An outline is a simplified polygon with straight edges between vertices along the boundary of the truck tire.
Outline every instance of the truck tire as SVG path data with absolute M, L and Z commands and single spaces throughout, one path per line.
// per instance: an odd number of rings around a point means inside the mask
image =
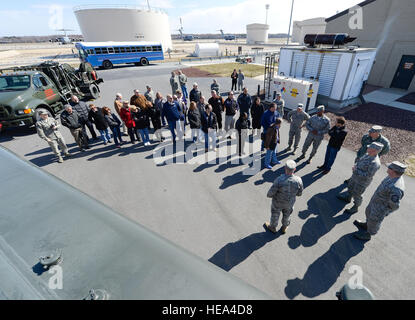
M 150 64 L 149 63 L 148 59 L 143 57 L 143 58 L 140 59 L 140 63 L 142 66 L 146 66 Z
M 100 91 L 97 85 L 95 84 L 91 84 L 89 87 L 89 91 L 91 98 L 95 100 L 96 99 L 98 99 L 100 95 Z
M 113 65 L 111 61 L 107 60 L 106 60 L 104 61 L 103 62 L 102 67 L 105 69 L 112 69 L 113 67 Z

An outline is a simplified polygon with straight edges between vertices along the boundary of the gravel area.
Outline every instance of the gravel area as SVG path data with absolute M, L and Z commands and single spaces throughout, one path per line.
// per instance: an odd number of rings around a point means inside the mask
M 206 71 L 200 69 L 196 67 L 190 67 L 188 68 L 180 69 L 187 77 L 197 78 L 200 77 L 215 77 L 215 75 Z M 176 74 L 179 69 L 177 70 L 175 70 Z
M 360 106 L 354 109 L 341 114 L 345 117 L 347 122 L 346 126 L 348 134 L 343 146 L 351 150 L 357 151 L 360 147 L 361 137 L 374 125 L 380 125 L 384 128 L 382 134 L 389 139 L 391 145 L 391 149 L 389 153 L 381 157 L 381 162 L 386 163 L 391 162 L 396 160 L 410 164 L 409 160 L 411 156 L 415 156 L 415 112 L 407 111 L 375 103 L 369 103 Z M 331 120 L 332 124 L 335 122 L 336 114 L 328 111 L 326 114 Z M 414 167 L 407 171 L 413 176 L 415 172 Z

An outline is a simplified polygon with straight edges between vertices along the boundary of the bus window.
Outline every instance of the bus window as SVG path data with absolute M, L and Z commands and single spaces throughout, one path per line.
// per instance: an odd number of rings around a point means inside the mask
M 158 46 L 158 51 L 161 52 L 162 52 L 162 47 L 160 46 Z
M 131 52 L 131 48 L 129 47 L 124 48 L 126 49 L 126 52 Z
M 136 47 L 137 51 L 138 52 L 142 52 L 143 50 L 142 49 L 144 48 L 140 47 Z
M 153 51 L 152 50 L 152 47 L 146 47 L 146 51 L 149 52 Z
M 101 48 L 102 52 L 102 54 L 108 54 L 108 49 L 106 48 Z
M 131 47 L 131 52 L 136 52 L 136 47 Z
M 95 48 L 96 55 L 97 54 L 101 54 L 101 48 Z
M 125 53 L 126 52 L 126 48 L 125 47 L 121 47 L 120 50 L 121 53 Z
M 120 53 L 120 48 L 118 47 L 114 47 L 114 52 L 116 53 Z
M 109 54 L 113 54 L 114 52 L 114 48 L 108 48 L 108 52 Z
M 88 51 L 87 49 L 88 54 L 92 55 L 95 54 L 93 49 L 89 49 Z
M 153 46 L 152 49 L 153 52 L 158 52 L 159 51 L 159 47 L 157 46 Z

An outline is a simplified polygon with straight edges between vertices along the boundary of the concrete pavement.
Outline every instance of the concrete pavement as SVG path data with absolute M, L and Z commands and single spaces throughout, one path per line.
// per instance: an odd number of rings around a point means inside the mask
M 303 178 L 305 189 L 302 197 L 298 198 L 287 234 L 276 236 L 264 231 L 262 224 L 269 219 L 271 201 L 265 196 L 274 179 L 283 171 L 281 165 L 271 170 L 266 169 L 253 176 L 242 175 L 242 171 L 248 165 L 216 164 L 178 164 L 156 165 L 152 158 L 155 144 L 150 147 L 127 144 L 121 149 L 96 143 L 89 152 L 79 154 L 68 129 L 62 128 L 62 132 L 74 156 L 63 164 L 52 162 L 53 157 L 47 144 L 29 131 L 11 130 L 1 135 L 0 142 L 4 146 L 128 217 L 205 259 L 230 272 L 277 299 L 335 299 L 335 293 L 350 279 L 349 268 L 355 264 L 363 269 L 363 284 L 369 288 L 378 299 L 413 299 L 415 295 L 415 253 L 414 217 L 415 179 L 405 177 L 406 193 L 399 211 L 386 218 L 378 235 L 366 244 L 350 236 L 356 229 L 352 223 L 355 218 L 364 219 L 364 210 L 376 188 L 386 175 L 386 168 L 382 166 L 364 196 L 364 202 L 359 212 L 353 216 L 343 215 L 345 204 L 336 199 L 336 194 L 344 189 L 343 180 L 350 176 L 355 153 L 342 149 L 330 174 L 323 176 L 315 169 L 323 160 L 327 141 L 323 142 L 312 164 L 306 166 L 303 160 L 298 165 L 298 175 Z M 144 90 L 147 83 L 165 94 L 170 93 L 170 68 L 123 68 L 98 72 L 106 81 L 101 87 L 103 95 L 95 104 L 112 106 L 115 93 L 122 92 L 128 100 L 134 88 Z M 204 94 L 209 97 L 211 79 L 189 79 L 189 83 L 198 82 Z M 281 150 L 287 146 L 289 124 L 284 123 L 281 132 L 282 139 Z M 251 92 L 255 92 L 258 81 L 248 79 L 247 84 Z M 219 79 L 221 86 L 230 86 L 230 79 Z M 282 155 L 284 161 L 295 157 Z M 300 146 L 306 140 L 304 131 Z

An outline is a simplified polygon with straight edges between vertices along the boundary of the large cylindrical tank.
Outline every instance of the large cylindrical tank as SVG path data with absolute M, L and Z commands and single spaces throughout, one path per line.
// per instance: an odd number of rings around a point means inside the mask
M 219 47 L 218 43 L 197 43 L 195 46 L 195 50 L 194 55 L 197 57 L 215 57 L 220 55 Z
M 107 6 L 93 5 L 95 6 L 80 6 L 73 9 L 84 38 L 86 42 L 121 41 L 138 41 L 161 42 L 165 52 L 168 48 L 172 49 L 172 42 L 168 15 L 164 11 L 157 9 L 148 9 L 132 6 L 111 5 Z
M 250 24 L 246 26 L 247 30 L 247 44 L 256 44 L 267 43 L 268 41 L 268 37 L 269 25 L 265 24 L 253 23 L 255 24 Z

